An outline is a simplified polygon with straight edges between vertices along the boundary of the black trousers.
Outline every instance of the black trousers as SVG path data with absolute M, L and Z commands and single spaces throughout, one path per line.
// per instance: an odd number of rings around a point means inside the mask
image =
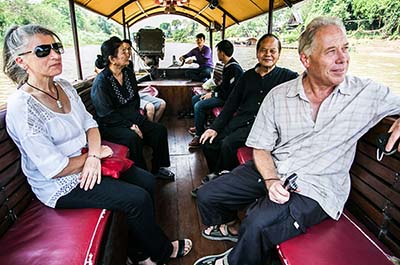
M 231 172 L 209 182 L 199 189 L 197 195 L 197 201 L 199 210 L 204 224 L 208 226 L 221 224 L 233 221 L 237 218 L 237 211 L 248 207 L 246 215 L 240 227 L 239 234 L 239 239 L 236 245 L 230 253 L 228 257 L 228 261 L 230 265 L 251 265 L 266 264 L 269 252 L 278 244 L 300 234 L 305 232 L 307 228 L 320 222 L 328 217 L 316 201 L 296 193 L 292 193 L 288 202 L 284 204 L 278 204 L 269 200 L 264 182 L 261 176 L 255 168 L 253 161 L 250 161 L 236 168 Z
M 153 175 L 146 171 L 134 166 L 122 174 L 118 180 L 108 177 L 104 177 L 100 184 L 96 184 L 92 190 L 85 191 L 78 186 L 68 194 L 62 197 L 57 201 L 56 208 L 65 208 L 69 209 L 80 208 L 104 208 L 110 210 L 123 212 L 127 214 L 127 219 L 129 231 L 128 248 L 128 256 L 133 260 L 143 260 L 149 257 L 154 261 L 158 261 L 163 264 L 168 261 L 173 249 L 171 242 L 160 228 L 155 222 L 153 203 L 153 191 L 155 183 L 155 179 Z
M 211 145 L 208 140 L 202 147 L 205 156 L 210 173 L 218 173 L 223 170 L 231 170 L 239 165 L 236 154 L 239 147 L 245 146 L 246 140 L 251 129 L 251 126 L 246 126 L 244 127 L 240 127 L 235 130 L 231 130 L 228 128 L 217 134 L 217 136 Z
M 153 149 L 152 167 L 151 171 L 156 174 L 160 167 L 169 167 L 170 165 L 169 149 L 168 144 L 168 136 L 166 127 L 161 124 L 152 122 L 145 120 L 142 125 L 138 125 L 143 135 L 143 140 L 133 131 L 129 128 L 123 127 L 101 127 L 100 130 L 102 138 L 109 141 L 127 146 L 130 151 L 130 158 L 134 161 L 137 166 L 147 170 L 147 168 L 143 154 L 143 148 L 145 144 L 149 146 Z

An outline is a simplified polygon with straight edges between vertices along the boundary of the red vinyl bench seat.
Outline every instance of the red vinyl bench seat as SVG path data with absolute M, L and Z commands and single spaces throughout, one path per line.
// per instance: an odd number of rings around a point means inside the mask
M 247 161 L 251 159 L 252 159 L 253 154 L 252 153 L 253 149 L 249 147 L 245 146 L 241 147 L 237 150 L 237 158 L 240 164 L 244 164 Z
M 196 86 L 192 88 L 192 91 L 194 95 L 201 95 L 206 93 L 210 91 L 205 90 L 203 87 L 198 87 Z
M 19 150 L 7 133 L 5 120 L 6 110 L 0 110 L 0 264 L 21 265 L 25 264 L 36 265 L 59 265 L 63 264 L 78 265 L 91 265 L 100 264 L 104 265 L 125 264 L 127 256 L 127 230 L 126 215 L 119 212 L 113 212 L 102 209 L 54 209 L 46 206 L 37 200 L 30 187 L 21 169 L 21 156 Z M 86 107 L 90 112 L 94 111 L 90 98 L 91 80 L 76 86 Z
M 306 233 L 291 239 L 278 245 L 277 248 L 282 264 L 289 265 L 393 265 L 382 248 L 378 240 L 368 233 L 368 234 L 355 222 L 355 218 L 351 216 L 347 211 L 337 221 L 330 219 L 308 229 Z
M 218 117 L 221 112 L 223 107 L 215 107 L 212 109 L 212 113 L 214 117 Z
M 101 242 L 109 220 L 110 211 L 102 209 L 59 209 L 55 210 L 46 206 L 34 199 L 28 207 L 13 225 L 0 240 L 0 264 L 50 264 L 54 265 L 73 264 L 97 264 L 100 250 Z

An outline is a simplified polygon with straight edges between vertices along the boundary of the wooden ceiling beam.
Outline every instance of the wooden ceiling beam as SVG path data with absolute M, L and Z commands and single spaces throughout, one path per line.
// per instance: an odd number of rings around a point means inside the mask
M 152 16 L 165 14 L 164 10 L 150 14 L 148 13 L 155 9 L 159 9 L 161 7 L 157 6 L 145 10 L 147 16 L 139 19 L 136 19 L 143 15 L 141 13 L 128 19 L 126 22 L 129 27 L 138 22 L 146 18 L 152 17 Z M 186 17 L 190 19 L 194 20 L 204 26 L 207 27 L 210 25 L 204 22 L 203 23 L 203 19 L 209 22 L 211 21 L 206 17 L 204 15 L 200 15 L 202 19 L 194 18 L 196 17 L 186 14 L 187 13 L 177 11 L 174 15 L 178 15 Z M 181 6 L 181 8 L 185 9 L 194 13 L 197 11 L 193 9 L 185 6 Z M 133 23 L 131 22 L 134 21 Z
M 220 6 L 216 7 L 229 17 L 237 24 L 239 24 L 239 20 L 232 15 L 223 8 Z
M 290 9 L 293 5 L 290 0 L 283 0 L 283 1 L 286 5 L 286 7 L 287 5 Z

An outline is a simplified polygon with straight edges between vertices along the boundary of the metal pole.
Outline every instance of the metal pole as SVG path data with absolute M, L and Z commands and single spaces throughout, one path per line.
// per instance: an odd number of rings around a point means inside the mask
M 209 35 L 210 41 L 209 41 L 211 52 L 213 52 L 213 30 L 211 26 L 211 22 L 210 24 L 209 31 Z
M 268 33 L 272 33 L 273 23 L 273 12 L 274 0 L 269 0 L 269 4 L 268 17 L 269 18 L 268 21 Z
M 225 38 L 225 30 L 226 18 L 226 14 L 224 11 L 223 18 L 222 29 L 222 33 L 221 37 L 223 41 Z
M 122 11 L 123 27 L 123 33 L 124 39 L 127 39 L 126 32 L 126 23 L 125 18 L 126 20 L 125 13 L 125 8 L 123 8 Z
M 76 62 L 77 68 L 78 79 L 81 80 L 83 80 L 82 68 L 81 64 L 80 55 L 79 45 L 77 28 L 75 10 L 74 6 L 74 2 L 73 0 L 69 0 L 70 17 L 71 21 L 71 26 L 72 28 L 74 45 Z

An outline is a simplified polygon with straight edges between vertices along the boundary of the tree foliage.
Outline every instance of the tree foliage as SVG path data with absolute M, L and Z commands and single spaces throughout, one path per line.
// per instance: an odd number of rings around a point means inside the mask
M 68 1 L 50 0 L 35 1 L 17 0 L 0 0 L 0 40 L 2 41 L 4 35 L 8 28 L 14 25 L 39 24 L 56 32 L 60 36 L 62 36 L 62 41 L 67 45 L 72 43 L 72 39 L 71 26 Z M 90 12 L 79 7 L 75 7 L 77 25 L 79 34 L 79 39 L 82 44 L 98 43 L 109 37 L 112 34 L 117 35 L 121 35 L 121 31 L 122 27 L 118 27 L 115 23 L 111 23 L 104 18 Z
M 397 37 L 400 35 L 400 1 L 388 0 L 379 0 L 375 1 L 363 0 L 355 0 L 351 2 L 353 7 L 355 17 L 362 19 L 365 19 L 365 21 L 362 25 L 363 28 L 368 30 L 377 29 L 381 29 L 384 35 L 384 37 L 388 36 Z
M 274 32 L 284 36 L 287 40 L 291 39 L 295 40 L 302 28 L 292 29 L 287 26 L 289 19 L 292 15 L 293 9 L 298 10 L 302 15 L 305 24 L 318 15 L 327 15 L 340 17 L 345 23 L 348 30 L 356 32 L 373 32 L 379 36 L 395 38 L 400 36 L 400 0 L 306 0 L 292 9 L 284 8 L 274 13 Z M 33 1 L 19 0 L 0 0 L 0 38 L 1 42 L 7 29 L 12 25 L 22 25 L 33 23 L 40 24 L 53 30 L 61 36 L 64 43 L 71 44 L 72 40 L 68 1 L 50 0 Z M 79 7 L 75 8 L 80 43 L 83 45 L 102 42 L 111 35 L 121 36 L 122 27 L 105 18 Z M 163 30 L 167 39 L 179 42 L 192 42 L 195 35 L 201 32 L 206 33 L 206 29 L 196 22 L 186 19 L 177 19 L 170 22 L 161 23 L 159 27 Z M 263 15 L 230 27 L 226 31 L 225 38 L 258 37 L 267 32 L 268 16 Z M 216 42 L 220 39 L 220 33 L 213 33 Z
M 396 0 L 326 0 L 309 0 L 310 6 L 302 11 L 306 18 L 306 22 L 319 15 L 339 16 L 344 22 L 348 30 L 361 31 L 359 30 L 370 31 L 380 31 L 379 35 L 382 37 L 398 37 L 400 34 L 400 1 Z

